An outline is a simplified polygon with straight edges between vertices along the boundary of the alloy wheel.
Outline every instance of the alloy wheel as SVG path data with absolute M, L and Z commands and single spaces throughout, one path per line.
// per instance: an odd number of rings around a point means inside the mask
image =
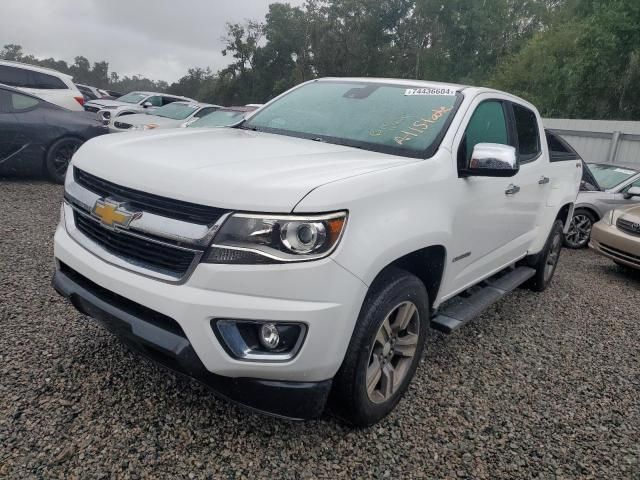
M 369 399 L 374 403 L 382 403 L 390 399 L 400 387 L 411 368 L 418 345 L 420 324 L 419 311 L 413 302 L 407 301 L 399 304 L 393 308 L 383 321 L 371 346 L 366 373 L 366 386 Z
M 565 239 L 568 245 L 574 248 L 578 248 L 584 246 L 589 241 L 592 228 L 592 222 L 590 218 L 583 214 L 575 214 L 571 221 L 569 229 L 565 237 Z
M 53 156 L 53 167 L 56 173 L 61 176 L 64 176 L 71 160 L 73 156 L 80 146 L 79 142 L 75 140 L 69 140 L 59 145 Z

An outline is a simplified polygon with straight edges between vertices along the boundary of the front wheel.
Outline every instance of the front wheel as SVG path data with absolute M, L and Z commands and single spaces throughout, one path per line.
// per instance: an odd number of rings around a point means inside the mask
M 82 141 L 76 138 L 63 138 L 56 141 L 48 150 L 45 160 L 45 169 L 50 179 L 56 183 L 64 183 L 66 172 L 72 157 L 81 145 Z
M 569 228 L 567 233 L 564 237 L 564 243 L 568 248 L 577 249 L 585 248 L 588 244 L 595 219 L 591 213 L 585 210 L 577 210 L 571 220 Z
M 536 270 L 535 275 L 527 282 L 526 286 L 534 291 L 541 292 L 545 290 L 550 284 L 556 269 L 559 260 L 563 242 L 563 224 L 560 220 L 556 220 L 553 225 L 545 246 L 541 252 L 528 258 L 528 264 Z
M 339 417 L 356 426 L 368 426 L 380 420 L 392 411 L 408 387 L 419 363 L 429 328 L 429 306 L 427 292 L 422 282 L 416 276 L 396 268 L 385 271 L 372 287 L 364 302 L 344 361 L 334 380 L 331 402 L 332 409 Z

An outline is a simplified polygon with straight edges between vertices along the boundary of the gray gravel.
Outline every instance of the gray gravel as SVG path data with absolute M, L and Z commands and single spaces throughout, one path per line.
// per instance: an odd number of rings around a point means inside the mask
M 204 389 L 140 359 L 57 296 L 49 286 L 52 267 L 52 238 L 62 194 L 61 187 L 34 181 L 0 181 L 0 324 L 2 331 L 0 354 L 0 478 L 160 478 L 340 478 L 346 477 L 399 478 L 640 478 L 640 323 L 640 276 L 623 270 L 588 251 L 564 251 L 552 290 L 538 295 L 521 290 L 452 337 L 435 336 L 407 396 L 391 416 L 372 429 L 351 431 L 329 418 L 305 423 L 284 422 L 252 414 L 213 397 Z

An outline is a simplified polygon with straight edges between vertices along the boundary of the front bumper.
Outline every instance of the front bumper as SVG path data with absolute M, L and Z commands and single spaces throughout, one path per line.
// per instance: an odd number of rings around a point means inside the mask
M 94 283 L 62 264 L 56 271 L 53 281 L 54 288 L 71 302 L 80 312 L 96 319 L 107 329 L 119 337 L 125 344 L 154 361 L 178 373 L 194 378 L 209 387 L 222 397 L 255 410 L 277 416 L 296 419 L 315 418 L 323 412 L 331 387 L 332 380 L 316 382 L 299 382 L 275 381 L 247 378 L 230 378 L 211 373 L 204 367 L 184 333 L 177 324 L 160 314 L 112 293 Z
M 621 231 L 614 225 L 610 225 L 602 221 L 594 224 L 589 247 L 603 255 L 624 265 L 640 270 L 640 237 L 634 237 L 626 233 Z
M 165 352 L 161 362 L 198 379 L 238 402 L 280 415 L 301 418 L 308 416 L 299 412 L 285 414 L 267 405 L 254 405 L 255 397 L 270 397 L 256 392 L 266 386 L 280 398 L 276 403 L 290 403 L 284 398 L 290 395 L 306 411 L 317 413 L 318 408 L 304 404 L 316 398 L 323 404 L 331 381 L 342 362 L 367 289 L 363 282 L 329 258 L 313 262 L 281 265 L 222 265 L 200 264 L 183 284 L 168 283 L 120 268 L 100 259 L 71 238 L 62 221 L 55 234 L 54 249 L 57 266 L 56 288 L 83 311 L 105 323 L 104 317 L 125 324 L 125 329 L 118 328 L 119 335 L 148 355 L 151 342 L 152 352 Z M 211 321 L 218 318 L 268 321 L 301 322 L 308 326 L 304 343 L 294 358 L 281 362 L 249 361 L 232 358 L 219 342 L 211 326 Z M 138 320 L 106 308 L 90 296 L 92 290 L 74 285 L 61 271 L 62 265 L 101 290 L 138 306 L 154 317 L 160 315 L 169 319 L 183 335 L 179 339 L 147 327 L 145 315 L 134 315 Z M 238 387 L 249 382 L 251 387 Z M 90 306 L 98 304 L 98 311 Z

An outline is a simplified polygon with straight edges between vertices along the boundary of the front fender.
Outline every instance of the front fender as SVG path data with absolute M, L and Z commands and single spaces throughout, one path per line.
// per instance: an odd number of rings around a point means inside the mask
M 381 270 L 397 259 L 426 247 L 436 245 L 445 246 L 451 244 L 451 227 L 454 216 L 453 207 L 446 199 L 451 195 L 446 191 L 453 171 L 448 167 L 451 160 L 446 151 L 433 158 L 400 165 L 391 168 L 341 180 L 319 187 L 307 195 L 295 208 L 295 212 L 318 212 L 347 209 L 349 213 L 346 229 L 340 245 L 334 254 L 334 260 L 362 280 L 365 284 L 370 285 Z

